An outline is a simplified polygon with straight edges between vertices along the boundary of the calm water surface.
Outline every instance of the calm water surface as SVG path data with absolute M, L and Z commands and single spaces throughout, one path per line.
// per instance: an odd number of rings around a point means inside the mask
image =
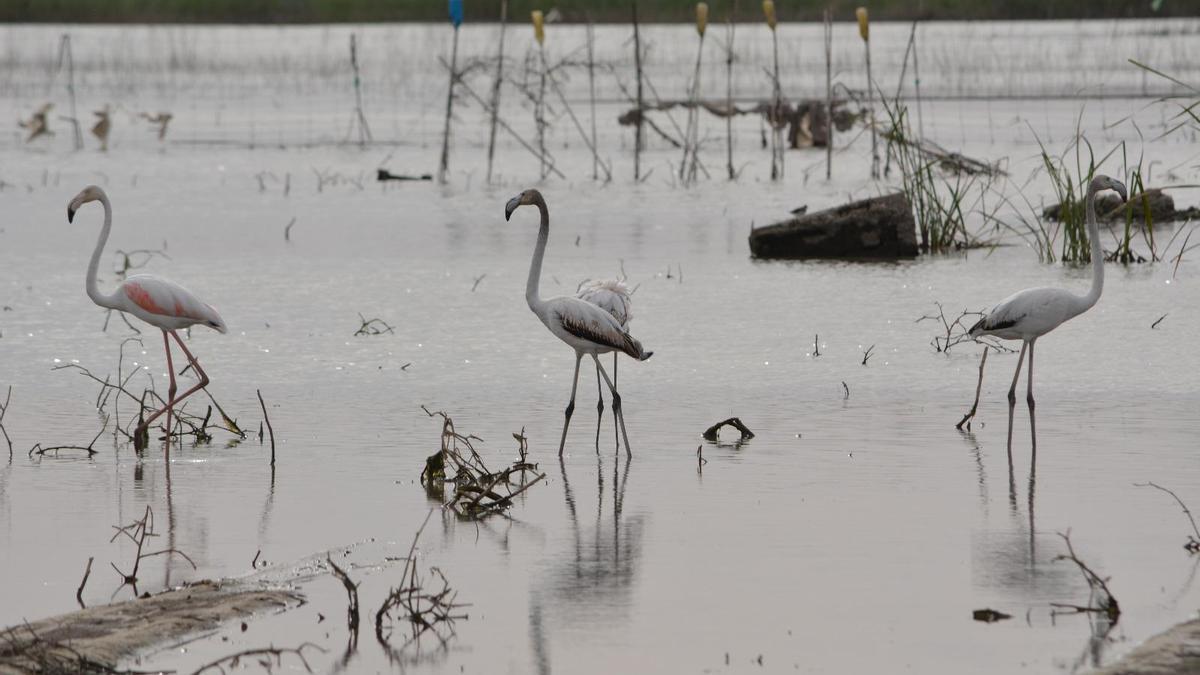
M 619 370 L 634 459 L 613 453 L 610 412 L 595 447 L 594 375 L 585 368 L 566 458 L 555 454 L 572 367 L 571 351 L 551 337 L 524 305 L 524 288 L 537 213 L 523 208 L 506 224 L 502 205 L 537 172 L 508 145 L 500 185 L 483 188 L 481 146 L 464 139 L 450 185 L 318 185 L 312 169 L 354 176 L 379 166 L 429 167 L 438 150 L 416 143 L 388 151 L 155 147 L 147 142 L 77 155 L 59 145 L 5 151 L 0 196 L 0 386 L 14 388 L 5 425 L 15 444 L 12 462 L 0 464 L 0 624 L 69 612 L 87 557 L 96 558 L 85 601 L 107 603 L 133 549 L 109 542 L 112 527 L 154 508 L 163 542 L 189 553 L 199 568 L 158 558 L 146 564 L 139 590 L 152 592 L 193 579 L 249 575 L 255 553 L 274 565 L 267 577 L 298 580 L 309 604 L 224 635 L 165 648 L 132 665 L 184 670 L 240 648 L 313 642 L 329 650 L 313 664 L 334 671 L 345 647 L 344 591 L 329 575 L 310 576 L 320 551 L 344 551 L 369 616 L 401 574 L 396 562 L 432 505 L 417 482 L 425 457 L 437 450 L 440 425 L 419 406 L 451 413 L 461 432 L 481 435 L 487 461 L 497 466 L 517 457 L 510 434 L 524 429 L 546 478 L 504 516 L 473 524 L 436 512 L 419 543 L 421 562 L 441 569 L 471 608 L 446 651 L 431 641 L 401 662 L 390 662 L 365 629 L 349 671 L 508 672 L 1070 672 L 1108 661 L 1196 611 L 1195 564 L 1181 549 L 1188 525 L 1165 495 L 1132 485 L 1150 479 L 1200 500 L 1198 355 L 1188 346 L 1199 329 L 1196 263 L 1109 267 L 1101 303 L 1038 344 L 1036 455 L 1025 405 L 1017 407 L 1012 453 L 1007 452 L 1007 389 L 1015 354 L 991 355 L 974 433 L 953 430 L 972 397 L 981 349 L 965 344 L 944 355 L 929 345 L 939 327 L 915 320 L 943 303 L 948 312 L 983 308 L 1019 288 L 1038 285 L 1088 286 L 1089 270 L 1042 264 L 1022 245 L 894 264 L 754 262 L 744 242 L 749 229 L 804 203 L 816 208 L 885 189 L 866 182 L 861 138 L 828 183 L 803 172 L 823 155 L 793 151 L 788 182 L 770 185 L 751 121 L 738 135 L 749 167 L 741 182 L 674 189 L 667 179 L 675 151 L 654 147 L 647 161 L 658 174 L 635 186 L 616 126 L 606 132 L 620 175 L 606 186 L 583 179 L 591 160 L 575 147 L 559 151 L 572 164 L 572 180 L 544 184 L 553 222 L 541 293 L 572 293 L 580 280 L 625 274 L 636 287 L 633 331 L 656 356 Z M 83 292 L 84 271 L 102 215 L 94 204 L 66 224 L 64 204 L 89 181 L 109 189 L 116 215 L 109 251 L 166 247 L 145 269 L 180 281 L 220 309 L 231 334 L 195 330 L 189 344 L 212 378 L 211 393 L 244 425 L 257 428 L 261 389 L 279 441 L 274 475 L 264 446 L 218 433 L 212 444 L 143 455 L 105 435 L 92 459 L 25 457 L 34 442 L 86 444 L 99 428 L 95 383 L 55 366 L 78 362 L 102 377 L 116 370 L 119 345 L 131 332 L 96 309 Z M 1051 617 L 1050 602 L 1085 603 L 1087 586 L 1069 563 L 1055 562 L 1067 529 L 1080 555 L 1111 581 L 1124 614 L 1108 638 L 1096 639 L 1086 616 Z M 995 143 L 975 133 L 963 148 L 979 156 L 1007 157 L 1022 180 L 1037 162 L 1035 141 Z M 134 386 L 166 382 L 159 338 L 147 331 L 127 358 L 143 368 Z M 998 111 L 1016 135 L 1020 105 L 964 107 L 963 120 L 937 126 L 954 141 Z M 1132 128 L 1106 129 L 1103 117 L 1144 110 L 1144 101 L 1087 108 L 1083 125 L 1111 142 L 1137 138 Z M 701 442 L 704 427 L 736 414 L 758 434 L 746 444 Z M 1185 180 L 1196 180 L 1187 145 L 1168 138 L 1145 148 Z M 1051 111 L 1055 132 L 1073 129 L 1080 104 L 1066 101 Z M 354 338 L 360 315 L 387 320 L 395 333 Z M 974 622 L 970 612 L 987 606 L 1014 616 L 996 625 Z M 291 174 L 290 194 L 276 181 L 260 192 L 256 173 Z M 115 284 L 108 253 L 100 285 Z

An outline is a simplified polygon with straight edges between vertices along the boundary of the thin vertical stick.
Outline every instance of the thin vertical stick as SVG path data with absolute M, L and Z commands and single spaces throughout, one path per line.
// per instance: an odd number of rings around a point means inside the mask
M 696 155 L 698 140 L 698 130 L 699 118 L 698 114 L 700 83 L 700 77 L 705 31 L 700 28 L 698 15 L 699 43 L 693 76 L 690 88 L 688 112 L 686 131 L 683 139 L 683 155 L 680 166 L 679 175 L 680 181 L 685 185 L 695 181 L 696 173 Z M 707 12 L 706 4 L 703 11 Z
M 70 120 L 73 126 L 73 134 L 75 151 L 83 150 L 83 139 L 77 113 L 74 79 L 73 54 L 69 34 L 63 34 L 61 39 L 60 56 L 60 66 L 65 57 L 68 69 L 68 79 L 67 88 L 70 100 L 71 114 Z
M 507 11 L 508 0 L 501 0 L 500 32 L 495 80 L 493 86 L 491 100 L 491 115 L 488 152 L 487 182 L 491 183 L 498 116 L 503 72 L 504 54 L 504 42 L 506 29 Z
M 82 597 L 83 592 L 90 575 L 90 573 L 94 559 L 94 557 L 89 557 L 85 571 L 80 584 L 77 589 L 76 596 L 77 601 L 81 608 L 82 609 L 86 609 L 86 607 Z
M 270 465 L 273 469 L 275 465 L 275 441 L 272 427 L 260 390 L 256 390 L 259 401 L 264 414 L 264 419 L 266 423 L 271 443 L 271 460 Z
M 457 65 L 457 56 L 459 32 L 459 26 L 455 25 L 453 31 L 452 53 L 450 67 L 450 76 L 447 97 L 446 110 L 444 124 L 443 141 L 438 179 L 442 183 L 446 182 L 448 167 L 449 139 L 451 128 L 452 108 L 454 88 L 455 83 L 458 78 Z
M 545 58 L 544 45 L 539 44 L 540 64 L 541 62 L 539 85 L 539 91 L 535 109 L 537 132 L 537 143 L 541 159 L 540 168 L 540 178 L 544 181 L 547 175 L 547 165 L 545 159 L 545 96 L 548 65 Z
M 859 7 L 856 11 L 860 35 L 864 43 L 867 84 L 866 88 L 868 112 L 868 118 L 871 129 L 872 147 L 872 156 L 871 177 L 875 179 L 879 178 L 880 162 L 878 151 L 876 122 L 874 104 L 874 85 L 871 73 L 871 66 L 869 32 L 869 17 L 866 7 Z
M 783 176 L 783 148 L 782 129 L 779 122 L 782 115 L 782 96 L 779 72 L 777 28 L 777 20 L 773 0 L 764 0 L 763 6 L 768 25 L 771 31 L 773 47 L 773 69 L 772 73 L 773 87 L 773 101 L 768 120 L 771 126 L 772 135 L 771 139 L 772 145 L 771 149 L 772 155 L 771 180 L 781 180 Z
M 964 424 L 967 424 L 968 432 L 970 429 L 969 421 L 976 415 L 980 397 L 982 385 L 983 375 L 989 348 L 985 345 L 983 354 L 979 368 L 979 376 L 975 398 L 972 407 L 956 425 L 956 429 L 961 430 Z
M 732 156 L 732 130 L 733 108 L 732 85 L 732 75 L 734 56 L 733 48 L 735 25 L 734 18 L 737 12 L 738 0 L 734 0 L 727 19 L 727 36 L 728 34 L 726 61 L 727 81 L 726 121 L 727 143 L 727 163 L 728 177 L 730 181 L 735 180 L 736 176 Z
M 827 8 L 824 12 L 824 42 L 826 58 L 826 82 L 827 86 L 826 115 L 826 179 L 831 181 L 834 137 L 832 82 L 832 11 Z
M 643 83 L 640 38 L 638 19 L 638 5 L 637 0 L 632 0 L 632 15 L 634 34 L 635 64 L 636 76 L 636 105 L 638 114 L 636 119 L 634 167 L 635 171 L 635 182 L 640 181 L 640 154 L 643 144 L 643 116 L 645 112 L 643 100 Z
M 599 161 L 597 149 L 596 110 L 594 67 L 594 27 L 589 14 L 587 16 L 587 49 L 591 127 L 591 144 L 593 151 L 593 180 L 598 180 L 598 169 Z
M 355 119 L 359 130 L 359 145 L 364 146 L 368 140 L 372 140 L 371 132 L 365 118 L 362 101 L 360 71 L 357 56 L 357 45 L 356 34 L 352 33 L 350 37 L 350 49 L 351 63 L 354 75 L 353 81 L 356 101 Z

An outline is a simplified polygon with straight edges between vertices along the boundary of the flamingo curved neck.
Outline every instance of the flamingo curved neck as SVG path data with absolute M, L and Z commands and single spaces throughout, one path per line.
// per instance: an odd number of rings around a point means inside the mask
M 104 223 L 87 270 L 86 287 L 87 295 L 99 306 L 116 309 L 120 309 L 117 305 L 117 294 L 105 295 L 99 290 L 96 279 L 101 256 L 109 236 L 112 224 L 112 214 L 111 205 L 106 195 L 102 193 L 99 198 L 104 210 Z
M 538 307 L 542 303 L 539 292 L 541 270 L 549 233 L 549 220 L 548 209 L 543 197 L 539 193 L 535 198 L 535 203 L 540 213 L 540 226 L 536 245 L 531 263 L 527 284 L 526 297 L 528 305 L 536 312 Z
M 1093 278 L 1091 287 L 1087 294 L 1078 298 L 1080 303 L 1076 315 L 1089 309 L 1097 303 L 1102 293 L 1104 281 L 1104 265 L 1103 252 L 1101 247 L 1095 206 L 1096 196 L 1096 189 L 1089 185 L 1085 204 L 1086 218 L 1091 254 L 1091 262 L 1093 270 Z

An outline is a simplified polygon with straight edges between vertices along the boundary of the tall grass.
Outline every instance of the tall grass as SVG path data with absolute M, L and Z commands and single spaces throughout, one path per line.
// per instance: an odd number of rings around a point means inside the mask
M 909 124 L 907 108 L 896 99 L 889 103 L 885 98 L 882 103 L 890 124 L 883 134 L 887 142 L 887 152 L 895 161 L 901 173 L 903 192 L 911 204 L 919 233 L 921 250 L 929 254 L 963 249 L 976 245 L 978 241 L 967 230 L 967 217 L 982 201 L 989 181 L 980 174 L 968 173 L 946 165 L 945 159 L 924 151 L 919 141 L 915 139 Z M 967 204 L 973 193 L 979 193 L 974 202 Z

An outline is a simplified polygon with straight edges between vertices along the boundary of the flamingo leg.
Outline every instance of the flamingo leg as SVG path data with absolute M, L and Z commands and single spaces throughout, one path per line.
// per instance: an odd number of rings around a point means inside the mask
M 565 440 L 569 426 L 570 420 L 574 410 L 577 388 L 580 364 L 583 354 L 582 352 L 577 351 L 571 396 L 568 405 L 565 410 L 565 419 L 560 443 L 559 456 L 562 457 L 565 445 Z
M 617 426 L 615 400 L 614 402 L 614 439 L 615 449 L 619 451 L 620 445 L 620 441 L 618 435 L 618 430 Z M 614 351 L 614 363 L 613 384 L 614 390 L 617 383 L 617 375 L 618 353 Z
M 631 457 L 631 449 L 629 443 L 621 405 L 621 398 L 614 385 L 607 375 L 600 363 L 597 355 L 593 354 L 593 358 L 601 375 L 610 389 L 613 402 L 614 415 L 617 419 L 620 425 L 620 429 L 626 448 L 627 457 Z
M 195 358 L 180 339 L 176 331 L 164 331 L 164 341 L 167 347 L 168 361 L 171 372 L 171 383 L 172 391 L 166 406 L 154 413 L 140 425 L 139 430 L 147 429 L 153 421 L 165 412 L 169 411 L 176 404 L 182 401 L 209 384 L 210 380 Z M 173 396 L 175 383 L 174 378 L 174 372 L 171 362 L 169 343 L 165 340 L 168 333 L 176 342 L 184 352 L 190 364 L 201 380 L 198 383 L 178 397 Z M 168 428 L 168 435 L 171 429 Z
M 1015 408 L 1015 392 L 1024 359 L 1026 349 L 1029 344 L 1028 342 L 1024 342 L 1020 351 L 1017 365 L 1011 387 L 1008 394 L 1008 398 L 1010 405 L 1009 409 L 1008 432 L 1008 440 L 1007 444 L 1009 453 L 1011 453 L 1013 425 L 1014 412 Z
M 1031 411 L 1035 405 L 1033 393 L 1033 373 L 1034 353 L 1035 341 L 1029 342 L 1029 355 L 1027 379 L 1027 403 Z
M 171 352 L 169 339 L 166 331 L 162 330 L 163 334 L 164 345 L 168 367 L 169 379 L 166 419 L 166 429 L 165 456 L 169 460 L 170 444 L 172 429 L 172 410 L 177 390 L 177 386 Z
M 599 437 L 602 426 L 602 421 L 604 409 L 604 404 L 602 390 L 602 382 L 598 369 L 596 373 L 596 378 L 598 393 L 598 400 L 597 407 L 598 415 L 595 442 L 595 448 L 597 453 L 599 453 Z

